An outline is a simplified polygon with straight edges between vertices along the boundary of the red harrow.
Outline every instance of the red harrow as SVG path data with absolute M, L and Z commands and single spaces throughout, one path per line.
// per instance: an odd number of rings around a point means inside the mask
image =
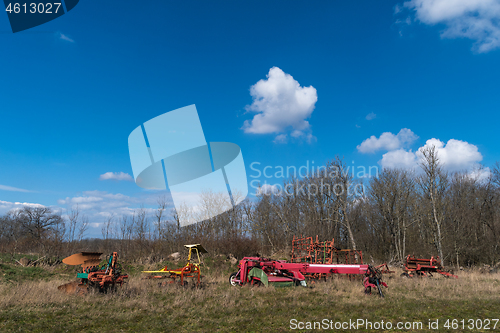
M 403 277 L 424 276 L 433 277 L 432 273 L 438 273 L 446 277 L 452 277 L 457 278 L 459 277 L 449 272 L 445 271 L 438 257 L 434 258 L 426 259 L 415 258 L 414 256 L 408 255 L 406 258 L 406 262 L 404 266 L 404 270 L 405 272 L 400 275 Z
M 384 297 L 382 292 L 381 285 L 387 288 L 387 284 L 381 280 L 382 276 L 381 272 L 376 268 L 370 265 L 348 264 L 320 264 L 298 263 L 290 263 L 284 260 L 274 260 L 266 258 L 252 257 L 245 257 L 239 262 L 239 271 L 230 275 L 229 281 L 232 286 L 255 285 L 297 286 L 307 286 L 305 276 L 337 274 L 351 274 L 364 275 L 363 282 L 366 294 L 371 294 L 371 288 L 377 289 L 381 297 Z
M 334 246 L 334 238 L 330 241 L 319 241 L 317 234 L 315 242 L 312 237 L 293 237 L 292 242 L 291 262 L 305 262 L 319 264 L 319 263 L 326 264 L 363 264 L 363 258 L 362 251 L 357 251 L 349 249 L 341 249 Z

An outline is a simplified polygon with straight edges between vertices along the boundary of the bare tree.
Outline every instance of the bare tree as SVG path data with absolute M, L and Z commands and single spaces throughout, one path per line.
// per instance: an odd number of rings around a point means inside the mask
M 158 206 L 156 212 L 155 210 L 154 218 L 155 216 L 156 233 L 154 237 L 156 239 L 161 239 L 164 230 L 165 218 L 165 210 L 166 210 L 168 206 L 168 202 L 166 196 L 162 196 L 158 198 L 157 202 Z
M 11 252 L 16 254 L 18 246 L 18 242 L 22 237 L 22 230 L 20 225 L 14 217 L 15 215 L 13 211 L 11 211 L 4 216 L 0 218 L 0 241 L 1 245 L 0 250 L 4 250 L 8 249 L 13 251 Z
M 61 224 L 64 225 L 64 221 L 60 215 L 53 213 L 51 209 L 47 207 L 32 207 L 26 206 L 12 215 L 20 225 L 22 230 L 40 245 L 44 248 L 44 240 L 49 238 L 52 232 L 62 232 Z
M 78 206 L 77 204 L 75 209 L 71 208 L 68 212 L 68 219 L 67 226 L 68 224 L 67 231 L 67 239 L 69 243 L 73 243 L 75 240 L 75 235 L 78 222 L 79 218 L 79 211 Z
M 134 222 L 134 235 L 136 242 L 139 246 L 140 251 L 140 255 L 142 255 L 143 251 L 146 247 L 147 243 L 150 239 L 150 231 L 146 209 L 142 207 L 135 211 L 132 218 Z
M 357 250 L 357 248 L 352 226 L 352 222 L 349 218 L 350 214 L 349 214 L 355 202 L 356 197 L 356 193 L 353 189 L 354 182 L 352 174 L 341 158 L 337 157 L 335 159 L 327 163 L 327 170 L 329 170 L 329 176 L 333 181 L 332 191 L 327 195 L 333 196 L 333 200 L 331 200 L 334 206 L 334 220 L 342 225 L 346 230 L 353 250 Z
M 89 220 L 87 216 L 85 215 L 81 215 L 80 218 L 80 222 L 78 228 L 77 237 L 78 241 L 82 241 L 82 240 L 84 237 L 85 233 L 88 229 L 89 225 Z
M 102 235 L 104 239 L 105 240 L 110 239 L 108 238 L 112 237 L 113 229 L 112 229 L 114 221 L 115 216 L 113 214 L 109 216 L 108 216 L 107 220 L 104 222 L 102 227 L 101 230 Z
M 433 237 L 435 246 L 443 265 L 444 265 L 445 259 L 443 252 L 443 241 L 444 237 L 443 232 L 443 223 L 445 219 L 445 207 L 446 203 L 445 198 L 445 194 L 448 187 L 448 175 L 443 169 L 438 156 L 438 152 L 435 146 L 430 146 L 421 150 L 422 157 L 420 165 L 424 173 L 420 178 L 418 182 L 422 191 L 424 201 L 429 204 L 430 215 L 430 226 L 433 233 Z
M 391 250 L 394 254 L 395 259 L 401 261 L 405 258 L 406 254 L 407 231 L 409 226 L 412 224 L 411 217 L 414 199 L 414 182 L 413 175 L 408 171 L 400 169 L 384 169 L 378 177 L 372 179 L 369 193 L 372 203 L 381 217 L 384 224 L 383 230 L 387 230 L 390 234 L 391 240 Z
M 70 244 L 76 241 L 81 241 L 85 233 L 88 229 L 89 225 L 89 221 L 87 216 L 81 213 L 78 205 L 75 206 L 68 210 L 67 235 L 67 239 Z

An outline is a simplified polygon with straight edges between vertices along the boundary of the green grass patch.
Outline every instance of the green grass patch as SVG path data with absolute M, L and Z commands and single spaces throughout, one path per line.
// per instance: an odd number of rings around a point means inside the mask
M 22 282 L 26 281 L 47 280 L 55 274 L 41 267 L 26 267 L 18 266 L 7 264 L 0 264 L 0 281 L 5 282 Z

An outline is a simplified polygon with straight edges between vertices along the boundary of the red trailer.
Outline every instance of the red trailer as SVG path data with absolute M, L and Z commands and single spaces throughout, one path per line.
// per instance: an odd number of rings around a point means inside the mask
M 284 260 L 274 260 L 266 258 L 252 257 L 244 257 L 239 264 L 239 271 L 231 274 L 229 281 L 232 286 L 241 286 L 247 284 L 268 286 L 269 284 L 279 286 L 287 286 L 296 285 L 307 286 L 306 280 L 304 275 L 309 274 L 353 274 L 364 275 L 363 284 L 365 288 L 365 293 L 370 294 L 372 288 L 376 288 L 381 296 L 383 297 L 381 286 L 387 287 L 387 284 L 381 280 L 381 274 L 379 270 L 370 265 L 329 264 L 290 263 Z

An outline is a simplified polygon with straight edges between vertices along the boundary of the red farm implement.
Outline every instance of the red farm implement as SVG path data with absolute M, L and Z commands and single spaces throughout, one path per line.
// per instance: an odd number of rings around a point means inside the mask
M 200 268 L 201 261 L 200 260 L 200 254 L 207 253 L 203 246 L 199 244 L 194 244 L 192 245 L 184 245 L 189 251 L 187 263 L 186 265 L 180 268 L 176 269 L 168 269 L 167 265 L 163 269 L 156 271 L 143 271 L 143 273 L 152 273 L 152 275 L 148 275 L 145 279 L 169 279 L 168 283 L 171 284 L 178 282 L 183 286 L 187 285 L 187 278 L 195 279 L 196 286 L 200 286 L 202 276 Z M 196 254 L 197 258 L 197 262 L 191 263 L 193 254 Z
M 345 250 L 340 249 L 334 246 L 334 240 L 328 241 L 318 241 L 318 236 L 317 234 L 315 242 L 312 237 L 297 237 L 293 236 L 292 243 L 292 255 L 291 261 L 295 263 L 306 262 L 312 264 L 344 264 L 348 265 L 359 264 L 363 264 L 363 254 L 361 251 Z
M 291 263 L 307 263 L 314 264 L 361 265 L 363 264 L 363 258 L 362 251 L 347 249 L 341 249 L 334 246 L 334 238 L 330 241 L 319 241 L 317 234 L 315 240 L 311 237 L 293 237 L 292 242 Z M 394 271 L 390 271 L 387 264 L 383 264 L 375 267 L 377 271 L 384 274 L 389 273 L 394 273 Z M 306 277 L 312 279 L 326 278 L 327 274 L 325 273 L 306 273 Z M 352 274 L 350 273 L 337 273 L 340 274 Z
M 406 262 L 404 266 L 404 270 L 405 272 L 400 275 L 403 277 L 424 276 L 428 276 L 433 277 L 432 273 L 438 273 L 446 277 L 453 277 L 458 278 L 458 276 L 452 274 L 452 273 L 445 271 L 438 257 L 434 258 L 426 259 L 415 258 L 414 256 L 408 255 L 406 258 Z
M 316 235 L 316 239 L 314 242 L 313 237 L 293 237 L 292 242 L 292 246 L 291 261 L 295 263 L 305 262 L 309 263 L 320 264 L 363 264 L 363 260 L 362 251 L 356 251 L 348 249 L 341 249 L 334 246 L 334 238 L 330 241 L 318 241 L 318 235 Z
M 121 286 L 128 275 L 121 274 L 121 270 L 118 261 L 118 256 L 117 252 L 113 252 L 109 257 L 106 264 L 100 267 L 100 257 L 103 253 L 91 252 L 83 252 L 75 254 L 63 259 L 63 263 L 70 265 L 81 265 L 83 269 L 83 272 L 77 274 L 78 281 L 65 284 L 58 287 L 59 290 L 69 293 L 77 293 L 81 294 L 86 292 L 89 288 L 93 288 L 99 291 L 104 292 L 117 285 Z
M 381 274 L 379 270 L 370 265 L 348 264 L 321 264 L 299 263 L 290 263 L 284 260 L 274 260 L 266 258 L 252 257 L 244 257 L 239 264 L 239 270 L 230 276 L 229 281 L 232 286 L 242 286 L 248 284 L 252 285 L 299 286 L 307 286 L 305 275 L 334 274 L 354 274 L 364 276 L 363 283 L 365 289 L 365 293 L 371 294 L 371 288 L 377 289 L 381 297 L 383 297 L 381 286 L 387 287 L 387 284 L 381 280 Z

